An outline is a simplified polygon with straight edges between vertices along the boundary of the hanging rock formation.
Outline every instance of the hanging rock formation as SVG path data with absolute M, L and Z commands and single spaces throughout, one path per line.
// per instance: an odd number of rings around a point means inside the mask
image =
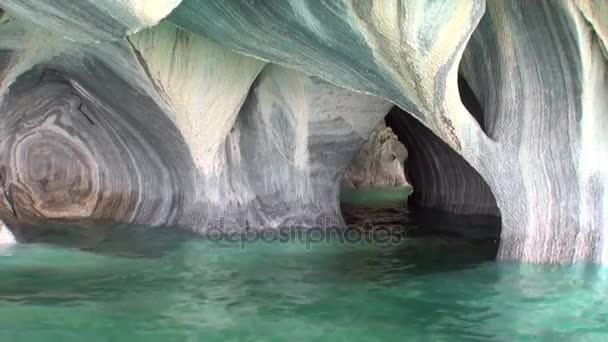
M 84 217 L 153 224 L 181 224 L 199 231 L 227 223 L 243 227 L 317 224 L 320 216 L 330 223 L 342 223 L 336 201 L 341 175 L 350 160 L 393 103 L 402 108 L 465 160 L 482 177 L 495 197 L 502 219 L 500 258 L 538 262 L 569 262 L 587 260 L 608 263 L 608 210 L 606 154 L 608 150 L 607 7 L 603 0 L 511 1 L 494 0 L 286 1 L 80 1 L 0 0 L 0 5 L 11 14 L 0 17 L 0 138 L 1 182 L 0 215 L 12 228 L 21 222 Z M 478 119 L 467 110 L 459 94 L 458 73 L 463 76 L 480 102 L 483 114 Z M 459 210 L 481 192 L 468 187 L 463 197 L 437 200 Z

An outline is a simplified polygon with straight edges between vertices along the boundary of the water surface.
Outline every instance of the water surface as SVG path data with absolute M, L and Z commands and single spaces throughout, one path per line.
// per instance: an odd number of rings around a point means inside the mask
M 369 239 L 341 241 L 330 238 L 312 243 L 301 237 L 274 242 L 250 237 L 244 240 L 218 241 L 191 238 L 179 243 L 168 233 L 168 245 L 129 241 L 123 248 L 144 251 L 136 254 L 120 253 L 120 241 L 111 243 L 112 248 L 90 248 L 86 250 L 37 244 L 4 248 L 0 253 L 0 341 L 303 341 L 316 340 L 339 341 L 451 341 L 468 340 L 491 341 L 608 341 L 608 271 L 591 265 L 559 266 L 537 266 L 493 261 L 497 246 L 490 240 L 473 240 L 439 236 L 410 237 L 405 233 L 387 242 L 371 243 Z

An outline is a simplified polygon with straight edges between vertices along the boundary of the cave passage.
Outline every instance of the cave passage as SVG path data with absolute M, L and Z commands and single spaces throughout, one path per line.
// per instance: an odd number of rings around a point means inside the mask
M 394 106 L 380 124 L 374 130 L 365 144 L 351 162 L 343 177 L 341 192 L 341 209 L 347 226 L 367 230 L 390 227 L 392 232 L 403 233 L 411 236 L 434 235 L 456 236 L 477 240 L 491 240 L 497 248 L 500 235 L 500 216 L 494 197 L 486 182 L 464 159 L 408 113 Z M 483 124 L 483 114 L 478 102 L 463 78 L 459 78 L 464 103 L 473 107 L 470 111 L 476 114 L 476 119 Z M 397 160 L 396 155 L 402 156 Z

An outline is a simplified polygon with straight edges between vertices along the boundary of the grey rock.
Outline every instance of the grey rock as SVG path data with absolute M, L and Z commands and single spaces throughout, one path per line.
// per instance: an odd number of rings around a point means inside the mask
M 202 34 L 236 51 L 278 63 L 322 77 L 337 85 L 386 98 L 410 113 L 461 156 L 481 175 L 492 191 L 501 212 L 502 222 L 500 258 L 542 262 L 570 262 L 587 259 L 608 264 L 607 194 L 606 155 L 606 88 L 606 32 L 605 7 L 601 0 L 521 1 L 431 1 L 382 3 L 341 1 L 320 3 L 292 1 L 278 3 L 228 1 L 220 3 L 186 0 L 169 18 L 179 25 Z M 484 127 L 464 108 L 458 93 L 457 72 L 464 76 L 481 102 L 484 114 Z
M 72 221 L 87 219 L 155 225 L 178 225 L 203 233 L 217 228 L 235 230 L 262 229 L 288 225 L 312 226 L 344 224 L 336 201 L 340 178 L 350 160 L 392 105 L 376 97 L 342 89 L 318 78 L 235 54 L 209 41 L 165 23 L 118 42 L 88 45 L 65 41 L 49 33 L 38 38 L 38 28 L 12 20 L 5 24 L 3 33 L 18 44 L 34 36 L 49 54 L 42 54 L 27 45 L 1 51 L 13 62 L 5 65 L 5 74 L 9 75 L 1 108 L 3 119 L 0 123 L 0 163 L 3 168 L 0 214 L 22 235 L 29 235 L 24 230 L 37 229 L 35 223 L 58 219 Z
M 403 187 L 409 185 L 405 175 L 405 162 L 407 158 L 407 149 L 400 143 L 398 138 L 389 127 L 388 128 L 383 121 L 377 125 L 369 138 L 350 164 L 346 172 L 343 177 L 342 186 L 355 188 L 364 187 L 381 187 L 388 186 Z

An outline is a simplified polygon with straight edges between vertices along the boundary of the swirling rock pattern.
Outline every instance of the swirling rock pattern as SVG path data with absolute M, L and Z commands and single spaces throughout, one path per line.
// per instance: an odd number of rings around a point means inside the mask
M 512 1 L 488 0 L 338 1 L 157 1 L 74 1 L 2 0 L 0 4 L 11 13 L 0 18 L 0 76 L 2 176 L 1 218 L 8 223 L 57 217 L 106 217 L 127 222 L 188 225 L 200 230 L 226 222 L 245 227 L 315 221 L 315 217 L 329 215 L 329 221 L 341 223 L 336 203 L 339 175 L 392 102 L 413 116 L 475 169 L 491 189 L 503 219 L 499 257 L 538 262 L 570 262 L 582 259 L 608 263 L 608 207 L 606 163 L 608 121 L 606 7 L 604 0 Z M 464 106 L 457 83 L 460 72 L 482 105 L 483 120 L 476 119 Z M 441 162 L 465 170 L 448 157 Z M 166 22 L 152 26 L 166 15 Z
M 269 65 L 262 71 L 248 96 L 226 141 L 224 153 L 221 158 L 227 166 L 217 175 L 203 174 L 198 180 L 202 190 L 195 211 L 187 215 L 198 227 L 217 227 L 222 224 L 224 229 L 241 229 L 245 227 L 276 227 L 289 225 L 304 226 L 334 226 L 343 224 L 339 209 L 338 195 L 341 178 L 350 161 L 371 133 L 374 127 L 393 105 L 378 98 L 360 94 L 336 87 L 320 79 L 274 65 Z
M 99 88 L 94 95 L 81 84 L 66 78 L 59 72 L 47 69 L 34 70 L 22 76 L 12 85 L 10 94 L 3 105 L 0 144 L 4 201 L 13 218 L 22 222 L 50 219 L 76 219 L 87 218 L 110 219 L 122 222 L 144 222 L 157 225 L 175 223 L 181 212 L 186 195 L 183 190 L 193 187 L 187 171 L 193 169 L 187 147 L 170 121 L 151 101 L 133 101 L 113 102 L 121 97 L 118 91 L 129 90 L 128 86 L 101 65 L 91 62 L 90 67 L 97 81 L 113 90 L 106 94 Z M 104 94 L 113 98 L 103 98 Z M 168 143 L 161 143 L 166 138 Z
M 573 1 L 510 2 L 488 1 L 488 10 L 471 40 L 462 61 L 461 71 L 480 100 L 485 114 L 485 131 L 496 142 L 499 152 L 487 156 L 481 172 L 494 192 L 503 217 L 500 257 L 541 262 L 564 262 L 583 259 L 608 262 L 606 202 L 606 159 L 602 157 L 607 151 L 605 130 L 607 105 L 605 91 L 607 85 L 606 56 L 602 54 L 602 35 L 590 23 L 594 20 L 583 15 Z
M 212 42 L 177 28 L 168 22 L 118 42 L 109 42 L 99 46 L 47 41 L 56 51 L 45 58 L 27 59 L 27 51 L 7 50 L 6 74 L 14 76 L 13 68 L 30 69 L 6 84 L 8 91 L 2 102 L 0 132 L 0 156 L 2 193 L 0 213 L 20 237 L 32 236 L 37 223 L 53 220 L 73 221 L 89 219 L 156 225 L 180 225 L 202 232 L 215 228 L 244 230 L 291 225 L 343 225 L 337 200 L 339 181 L 351 158 L 392 105 L 385 100 L 339 88 L 319 79 L 232 53 Z M 28 26 L 11 20 L 3 32 L 17 41 L 32 35 Z
M 435 1 L 427 0 L 413 1 L 353 1 L 343 0 L 324 2 L 292 0 L 277 2 L 229 0 L 221 2 L 185 0 L 167 19 L 190 31 L 201 34 L 233 50 L 258 57 L 323 78 L 339 86 L 386 98 L 403 108 L 432 128 L 436 128 L 436 133 L 458 152 L 475 154 L 475 149 L 462 149 L 469 140 L 486 140 L 477 123 L 467 113 L 458 96 L 457 75 L 458 61 L 468 39 L 483 13 L 485 1 Z M 468 135 L 465 142 L 463 135 Z
M 342 86 L 387 98 L 409 112 L 458 153 L 484 178 L 496 197 L 503 221 L 500 257 L 539 262 L 569 262 L 582 259 L 608 262 L 605 215 L 606 210 L 604 165 L 605 135 L 598 133 L 604 128 L 606 83 L 605 21 L 588 9 L 603 8 L 599 1 L 516 1 L 510 2 L 488 1 L 485 16 L 480 24 L 484 1 L 349 2 L 343 1 L 316 5 L 308 2 L 286 2 L 279 5 L 228 1 L 228 5 L 186 0 L 169 18 L 177 24 L 210 37 L 232 49 L 312 73 Z M 463 52 L 462 73 L 482 103 L 486 115 L 483 128 L 464 107 L 458 95 L 457 62 Z M 473 38 L 465 50 L 465 46 L 474 30 Z

